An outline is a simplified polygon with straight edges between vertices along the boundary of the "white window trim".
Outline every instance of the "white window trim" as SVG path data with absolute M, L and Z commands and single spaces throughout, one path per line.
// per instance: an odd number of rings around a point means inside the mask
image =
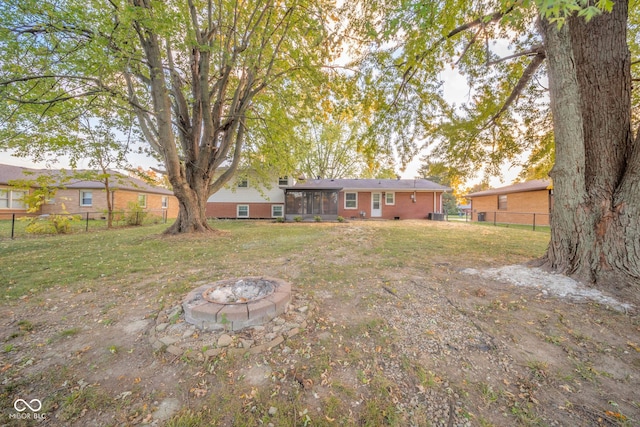
M 391 206 L 389 205 L 395 205 L 395 192 L 386 192 L 384 198 L 385 196 L 385 205 Z M 392 195 L 392 201 L 390 204 L 388 201 L 388 195 Z
M 350 191 L 344 193 L 344 209 L 347 210 L 357 210 L 358 208 L 358 194 L 359 193 Z M 347 195 L 350 194 L 355 194 L 355 207 L 347 207 Z
M 145 194 L 138 194 L 138 203 L 141 208 L 146 208 L 147 206 L 147 195 Z M 144 203 L 140 203 L 141 197 L 144 201 Z
M 250 212 L 249 205 L 245 204 L 238 204 L 236 207 L 236 214 L 237 218 L 250 218 Z M 242 207 L 246 207 L 247 213 L 247 215 L 245 216 L 240 216 L 240 208 Z
M 168 209 L 169 203 L 169 197 L 167 196 L 162 196 L 161 201 L 161 208 L 164 209 Z
M 237 188 L 249 188 L 249 183 L 248 179 L 241 179 L 237 184 Z
M 80 206 L 83 207 L 89 207 L 93 206 L 93 191 L 82 191 L 81 189 L 80 194 Z M 91 203 L 88 204 L 84 203 L 84 198 L 85 200 L 84 194 L 87 194 L 85 193 L 90 193 L 91 195 Z
M 287 186 L 289 185 L 288 178 L 289 177 L 279 177 L 278 180 L 278 186 Z
M 279 218 L 284 216 L 284 206 L 279 204 L 275 205 L 271 205 L 271 214 L 272 218 Z M 279 207 L 281 211 L 281 215 L 277 215 L 274 213 L 274 209 Z

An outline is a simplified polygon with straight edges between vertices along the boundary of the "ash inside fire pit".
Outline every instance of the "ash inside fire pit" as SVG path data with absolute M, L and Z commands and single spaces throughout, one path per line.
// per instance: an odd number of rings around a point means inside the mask
M 273 293 L 274 289 L 274 284 L 268 280 L 260 279 L 255 280 L 247 279 L 241 279 L 233 283 L 221 285 L 203 292 L 203 298 L 208 301 L 223 304 L 233 304 L 244 303 L 250 301 L 255 301 Z
M 183 303 L 184 312 L 186 321 L 202 329 L 209 330 L 216 330 L 227 328 L 235 331 L 250 326 L 262 324 L 285 312 L 291 297 L 291 285 L 283 280 L 275 278 L 253 277 L 246 277 L 237 279 L 224 280 L 199 287 L 188 294 Z

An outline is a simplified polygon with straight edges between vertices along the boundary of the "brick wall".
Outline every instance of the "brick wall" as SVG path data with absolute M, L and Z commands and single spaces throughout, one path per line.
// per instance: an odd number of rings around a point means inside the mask
M 382 196 L 381 206 L 382 210 L 382 219 L 393 219 L 397 217 L 401 219 L 425 219 L 429 213 L 438 211 L 440 206 L 440 200 L 442 193 L 436 193 L 436 207 L 434 208 L 434 192 L 415 192 L 415 203 L 411 197 L 414 192 L 394 192 L 395 196 L 394 205 L 386 205 L 386 197 Z M 352 217 L 360 218 L 360 211 L 365 212 L 365 218 L 372 218 L 371 213 L 371 192 L 358 192 L 358 205 L 357 209 L 345 209 L 344 204 L 344 192 L 340 192 L 338 203 L 338 215 L 342 216 L 348 219 Z
M 533 213 L 536 213 L 536 225 L 548 225 L 550 216 L 549 197 L 549 190 L 540 190 L 534 191 L 507 194 L 507 210 L 498 210 L 498 195 L 481 196 L 472 198 L 472 220 L 477 221 L 478 217 L 478 213 L 486 212 L 486 221 L 494 221 L 494 211 L 496 222 L 518 224 L 533 224 Z
M 283 206 L 283 212 L 284 210 L 284 205 L 279 203 L 243 203 L 221 202 L 208 202 L 206 209 L 206 216 L 210 218 L 237 218 L 237 205 L 245 205 L 249 206 L 249 219 L 265 219 L 272 218 L 272 214 L 271 209 L 272 205 L 278 205 Z
M 106 191 L 97 189 L 84 190 L 76 189 L 62 189 L 57 191 L 52 203 L 48 203 L 43 205 L 41 210 L 43 214 L 49 214 L 65 212 L 76 214 L 90 212 L 90 213 L 107 211 Z M 172 195 L 167 195 L 153 194 L 134 191 L 120 190 L 115 190 L 113 198 L 114 203 L 113 210 L 128 210 L 128 202 L 137 202 L 139 194 L 146 194 L 147 201 L 145 210 L 154 215 L 162 216 L 162 197 L 168 197 L 167 218 L 176 218 L 178 213 L 179 207 L 177 198 Z M 92 191 L 92 202 L 91 206 L 81 206 L 80 199 L 82 191 Z

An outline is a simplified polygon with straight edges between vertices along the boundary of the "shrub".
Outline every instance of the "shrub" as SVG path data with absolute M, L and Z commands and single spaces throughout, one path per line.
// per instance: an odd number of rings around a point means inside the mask
M 346 221 L 344 217 L 340 216 L 338 216 L 337 219 L 338 222 L 342 223 Z
M 285 221 L 285 217 L 277 217 L 276 220 L 277 223 L 284 223 Z
M 318 215 L 314 216 L 314 221 L 317 222 L 321 222 L 322 220 L 321 216 L 316 216 Z
M 147 215 L 143 208 L 136 202 L 128 202 L 128 212 L 126 215 L 126 221 L 128 225 L 133 226 L 137 226 L 142 225 Z
M 35 234 L 66 234 L 71 232 L 71 223 L 74 221 L 79 221 L 81 218 L 77 215 L 51 214 L 52 215 L 28 218 L 24 218 L 30 222 L 25 229 L 28 233 Z
M 300 222 L 304 219 L 300 216 L 296 216 L 293 218 L 295 222 Z

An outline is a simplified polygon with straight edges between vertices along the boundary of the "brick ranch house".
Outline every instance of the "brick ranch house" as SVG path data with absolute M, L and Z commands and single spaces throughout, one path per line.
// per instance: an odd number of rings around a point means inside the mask
M 472 193 L 466 196 L 471 202 L 471 221 L 495 221 L 500 223 L 523 224 L 533 224 L 534 217 L 536 225 L 550 225 L 550 214 L 553 202 L 553 187 L 550 180 L 533 180 L 503 187 Z
M 111 200 L 114 210 L 127 210 L 130 202 L 137 202 L 148 213 L 166 218 L 176 218 L 179 210 L 178 202 L 172 191 L 161 187 L 153 186 L 139 179 L 127 176 L 115 171 L 109 171 L 112 175 L 110 179 Z M 53 198 L 42 205 L 36 214 L 57 214 L 61 213 L 78 214 L 91 213 L 93 218 L 102 217 L 107 210 L 106 190 L 103 183 L 98 181 L 69 180 L 58 188 Z M 37 176 L 45 174 L 55 176 L 63 173 L 63 171 L 46 169 L 32 169 L 15 166 L 0 164 L 0 212 L 4 218 L 8 214 L 26 214 L 27 208 L 21 199 L 28 191 L 9 186 L 9 182 L 16 180 L 35 180 Z
M 285 212 L 288 220 L 298 216 L 309 218 L 320 217 L 324 219 L 334 219 L 339 216 L 349 219 L 361 218 L 398 219 L 414 219 L 437 218 L 432 214 L 439 214 L 443 212 L 442 194 L 450 188 L 422 179 L 311 179 L 285 189 Z
M 289 178 L 279 178 L 277 184 L 273 184 L 270 189 L 262 189 L 245 179 L 241 179 L 231 187 L 221 190 L 209 198 L 207 206 L 207 216 L 219 218 L 244 218 L 259 219 L 284 217 L 288 220 L 298 217 L 309 220 L 319 217 L 325 220 L 334 220 L 339 216 L 349 219 L 366 219 L 370 218 L 389 219 L 423 219 L 443 212 L 442 194 L 450 188 L 422 179 L 317 179 L 301 180 L 295 183 Z

